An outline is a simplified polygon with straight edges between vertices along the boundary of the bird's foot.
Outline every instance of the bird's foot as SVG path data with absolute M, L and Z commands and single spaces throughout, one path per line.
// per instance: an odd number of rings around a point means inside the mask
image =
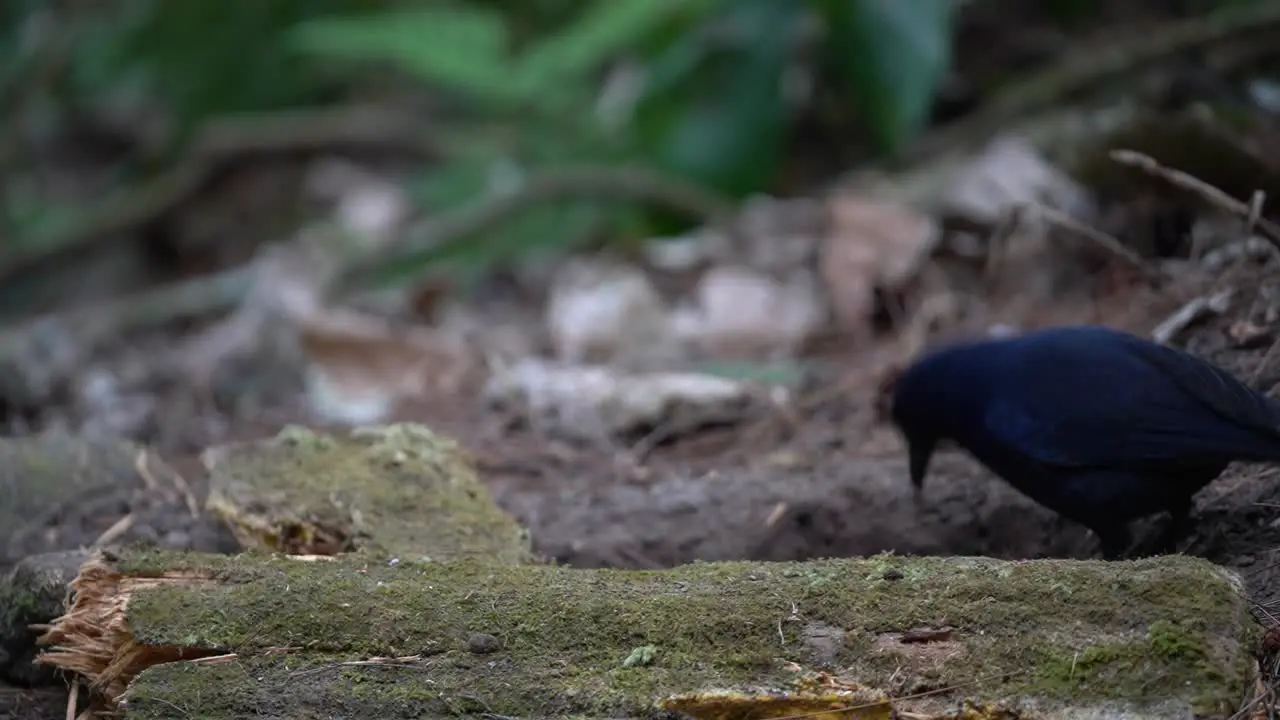
M 1148 557 L 1178 554 L 1181 541 L 1195 528 L 1190 516 L 1190 505 L 1182 507 L 1177 507 L 1169 510 L 1170 518 L 1164 527 L 1140 543 L 1131 556 L 1138 557 Z
M 1132 558 L 1153 557 L 1176 554 L 1180 552 L 1178 546 L 1185 534 L 1182 528 L 1170 526 L 1166 528 L 1148 540 L 1139 542 L 1129 555 Z
M 1103 558 L 1108 560 L 1133 559 L 1173 554 L 1177 554 L 1179 545 L 1195 526 L 1190 517 L 1190 505 L 1183 507 L 1177 507 L 1170 510 L 1170 519 L 1163 529 L 1152 538 L 1145 538 L 1134 544 L 1131 532 L 1126 528 L 1121 531 L 1109 529 L 1100 533 L 1096 528 L 1092 529 L 1101 542 Z
M 1127 559 L 1133 538 L 1127 529 L 1119 531 L 1098 532 L 1095 528 L 1094 533 L 1099 538 L 1103 560 L 1115 561 Z
M 1174 511 L 1171 515 L 1171 519 L 1158 537 L 1155 554 L 1165 555 L 1170 554 L 1176 554 L 1180 552 L 1178 547 L 1182 540 L 1193 531 L 1194 524 L 1190 518 L 1189 511 Z
M 920 506 L 924 505 L 924 496 L 923 487 L 918 485 L 913 485 L 912 492 L 912 501 L 916 506 Z

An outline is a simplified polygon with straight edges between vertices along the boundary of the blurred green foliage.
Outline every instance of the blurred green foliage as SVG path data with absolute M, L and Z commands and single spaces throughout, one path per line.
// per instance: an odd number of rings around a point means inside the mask
M 0 13 L 0 84 L 20 88 L 36 67 L 53 65 L 58 69 L 39 91 L 69 107 L 87 108 L 125 94 L 163 108 L 174 128 L 171 149 L 202 121 L 222 114 L 336 103 L 396 76 L 432 98 L 448 159 L 425 171 L 415 190 L 435 210 L 451 207 L 542 168 L 568 164 L 601 166 L 646 164 L 735 197 L 769 190 L 777 178 L 796 119 L 806 108 L 805 84 L 818 76 L 840 78 L 841 92 L 884 154 L 899 151 L 926 123 L 936 87 L 949 66 L 954 0 L 571 0 L 398 2 L 391 0 L 122 0 L 100 3 L 16 1 Z M 473 267 L 543 249 L 557 250 L 592 237 L 618 240 L 652 233 L 662 217 L 642 208 L 573 201 L 530 211 L 468 247 L 463 262 Z
M 833 64 L 848 81 L 849 100 L 862 110 L 883 151 L 897 151 L 920 129 L 927 117 L 933 93 L 949 62 L 953 3 L 946 0 L 599 0 L 580 4 L 579 11 L 564 24 L 516 50 L 509 35 L 510 14 L 479 5 L 337 17 L 304 23 L 292 34 L 298 48 L 328 56 L 388 63 L 434 86 L 474 101 L 481 119 L 492 119 L 514 110 L 523 119 L 531 112 L 554 121 L 560 135 L 594 145 L 601 139 L 600 84 L 611 62 L 629 59 L 640 76 L 624 128 L 614 127 L 611 148 L 625 157 L 641 157 L 688 178 L 735 195 L 766 189 L 774 176 L 790 121 L 800 109 L 786 90 L 813 68 L 804 62 Z M 806 53 L 806 24 L 823 29 L 816 53 Z

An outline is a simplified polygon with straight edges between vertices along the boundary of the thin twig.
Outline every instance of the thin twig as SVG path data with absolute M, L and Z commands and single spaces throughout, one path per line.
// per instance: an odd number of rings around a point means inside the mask
M 129 513 L 118 520 L 103 532 L 90 546 L 95 549 L 101 548 L 114 542 L 124 535 L 133 525 L 136 519 L 134 513 Z
M 1090 242 L 1114 256 L 1124 261 L 1133 268 L 1149 276 L 1159 274 L 1135 252 L 1116 238 L 1081 222 L 1058 210 L 1040 204 L 1037 209 L 1045 221 L 1062 229 L 1069 231 Z
M 1154 65 L 1160 61 L 1187 51 L 1240 42 L 1240 36 L 1246 33 L 1264 33 L 1280 24 L 1280 3 L 1262 1 L 1246 4 L 1230 4 L 1200 16 L 1172 21 L 1145 29 L 1126 38 L 1102 37 L 1084 46 L 1076 45 L 1058 62 L 1008 83 L 1004 89 L 973 113 L 925 136 L 907 155 L 907 160 L 916 160 L 981 142 L 1018 120 L 1065 104 L 1073 94 Z
M 1152 157 L 1136 151 L 1116 148 L 1109 153 L 1111 159 L 1119 163 L 1137 168 L 1155 177 L 1161 178 L 1173 185 L 1196 195 L 1217 208 L 1240 217 L 1246 228 L 1253 230 L 1280 251 L 1280 226 L 1260 215 L 1260 201 L 1257 195 L 1248 203 L 1238 200 L 1220 189 L 1183 171 L 1162 165 Z
M 223 116 L 207 121 L 179 161 L 144 182 L 110 194 L 76 215 L 72 221 L 37 236 L 24 238 L 0 260 L 0 279 L 17 274 L 47 260 L 83 250 L 86 246 L 120 236 L 127 230 L 156 219 L 203 188 L 215 171 L 230 160 L 250 153 L 286 152 L 346 145 L 389 146 L 435 155 L 435 150 L 424 136 L 420 118 L 384 107 L 348 106 Z
M 643 167 L 571 167 L 545 170 L 534 174 L 518 190 L 489 196 L 432 219 L 420 223 L 406 231 L 399 242 L 359 260 L 345 269 L 338 283 L 339 292 L 349 290 L 380 269 L 427 258 L 442 256 L 460 249 L 476 235 L 538 204 L 573 198 L 584 198 L 634 201 L 662 207 L 684 213 L 709 225 L 728 226 L 736 212 L 735 205 L 717 194 L 694 184 L 658 173 Z

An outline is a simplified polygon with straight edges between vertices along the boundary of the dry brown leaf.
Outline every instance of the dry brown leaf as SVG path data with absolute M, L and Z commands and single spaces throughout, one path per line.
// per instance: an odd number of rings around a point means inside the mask
M 365 424 L 384 421 L 401 401 L 438 392 L 456 392 L 476 366 L 472 353 L 463 341 L 425 327 L 399 326 L 379 317 L 346 310 L 330 310 L 302 320 L 299 324 L 301 345 L 308 362 L 308 394 L 313 410 L 326 419 L 351 424 Z
M 837 322 L 846 329 L 861 330 L 865 328 L 874 310 L 874 293 L 877 288 L 898 291 L 918 272 L 940 237 L 939 227 L 933 219 L 896 202 L 870 198 L 850 192 L 834 195 L 829 202 L 832 223 L 819 260 L 819 267 Z

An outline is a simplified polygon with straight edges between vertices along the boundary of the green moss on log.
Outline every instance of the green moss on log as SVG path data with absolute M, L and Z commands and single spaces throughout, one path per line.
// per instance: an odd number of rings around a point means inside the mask
M 495 504 L 489 491 L 479 480 L 469 455 L 454 442 L 417 425 L 404 424 L 356 430 L 345 436 L 320 435 L 299 427 L 288 427 L 271 440 L 225 446 L 209 451 L 204 458 L 210 472 L 209 509 L 224 519 L 246 546 L 274 550 L 318 544 L 311 536 L 334 538 L 330 552 L 361 550 L 404 558 L 440 560 L 462 557 L 481 557 L 497 562 L 531 562 L 528 532 Z
M 1106 708 L 1146 718 L 1175 713 L 1231 714 L 1252 681 L 1252 625 L 1235 576 L 1200 559 L 1173 557 L 1123 563 L 883 557 L 790 564 L 696 564 L 663 571 L 578 570 L 543 566 L 498 566 L 472 561 L 375 565 L 352 558 L 318 564 L 257 557 L 221 558 L 152 554 L 127 557 L 125 572 L 144 574 L 188 566 L 215 574 L 222 584 L 191 589 L 168 587 L 140 592 L 129 607 L 129 624 L 141 642 L 221 648 L 241 654 L 240 669 L 184 665 L 157 667 L 142 674 L 131 688 L 129 717 L 232 717 L 272 698 L 335 717 L 386 717 L 404 704 L 430 701 L 454 712 L 463 707 L 510 716 L 641 714 L 663 696 L 709 689 L 793 689 L 800 669 L 832 669 L 869 687 L 889 687 L 891 677 L 907 681 L 906 692 L 957 685 L 968 699 L 1038 708 L 1053 717 L 1063 708 Z M 422 655 L 421 660 L 383 667 L 334 665 L 339 660 Z M 936 642 L 902 642 L 900 634 L 918 627 L 953 628 Z M 496 637 L 498 646 L 477 654 L 468 639 L 478 632 Z M 639 647 L 647 647 L 648 663 L 627 662 Z M 278 647 L 300 648 L 291 654 L 264 655 Z

